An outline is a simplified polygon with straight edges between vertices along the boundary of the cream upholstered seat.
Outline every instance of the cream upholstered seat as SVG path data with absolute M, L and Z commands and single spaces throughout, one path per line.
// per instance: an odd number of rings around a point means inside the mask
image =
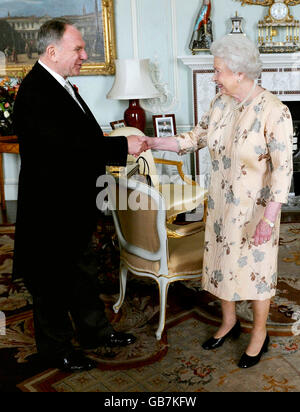
M 156 188 L 140 182 L 133 177 L 129 179 L 121 178 L 116 180 L 116 185 L 109 185 L 109 199 L 120 247 L 120 296 L 113 308 L 117 314 L 124 300 L 126 288 L 127 274 L 128 270 L 136 276 L 145 276 L 153 279 L 159 284 L 160 310 L 159 324 L 156 333 L 157 340 L 161 339 L 165 323 L 167 293 L 170 283 L 180 280 L 200 279 L 202 271 L 204 236 L 204 227 L 192 234 L 177 238 L 168 238 L 167 234 L 165 202 L 163 196 Z M 126 200 L 128 207 L 124 207 Z
M 156 188 L 163 194 L 166 205 L 166 213 L 167 221 L 170 222 L 175 219 L 178 214 L 193 210 L 202 203 L 203 203 L 207 195 L 207 190 L 201 187 L 194 181 L 185 176 L 182 169 L 183 162 L 163 159 L 153 158 L 152 151 L 148 150 L 141 153 L 140 158 L 145 158 L 149 166 L 149 170 L 147 170 L 143 161 L 139 161 L 140 167 L 140 174 L 147 173 L 151 176 L 152 185 Z M 172 183 L 168 184 L 160 184 L 159 176 L 157 172 L 156 165 L 157 163 L 172 165 L 176 165 L 180 176 L 182 178 L 183 184 L 176 184 Z M 143 135 L 145 134 L 138 129 L 133 127 L 123 127 L 112 131 L 109 136 L 116 136 Z M 128 162 L 132 162 L 137 161 L 135 157 L 128 155 Z

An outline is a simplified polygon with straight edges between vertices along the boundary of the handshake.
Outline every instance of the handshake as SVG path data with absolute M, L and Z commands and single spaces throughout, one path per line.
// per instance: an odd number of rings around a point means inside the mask
M 154 147 L 154 143 L 155 139 L 151 138 L 151 137 L 135 135 L 131 135 L 127 137 L 128 145 L 128 154 L 132 155 L 136 157 L 137 157 L 143 152 Z

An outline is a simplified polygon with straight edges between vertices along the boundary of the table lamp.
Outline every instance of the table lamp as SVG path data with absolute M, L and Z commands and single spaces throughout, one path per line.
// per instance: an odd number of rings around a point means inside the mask
M 146 99 L 159 97 L 160 95 L 159 91 L 154 86 L 150 77 L 149 68 L 149 59 L 115 59 L 116 73 L 114 83 L 111 89 L 107 95 L 107 99 L 129 100 L 129 105 L 124 114 L 124 119 L 127 125 L 128 126 L 135 127 L 144 132 L 146 121 L 145 110 L 139 105 L 139 99 Z

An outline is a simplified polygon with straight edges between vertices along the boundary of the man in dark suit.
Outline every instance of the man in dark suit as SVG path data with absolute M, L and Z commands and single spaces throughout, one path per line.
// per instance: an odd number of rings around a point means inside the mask
M 101 129 L 87 105 L 67 79 L 70 76 L 79 75 L 83 61 L 87 59 L 85 44 L 79 31 L 66 20 L 56 19 L 45 23 L 39 31 L 38 44 L 40 58 L 22 82 L 14 105 L 14 126 L 19 139 L 21 156 L 13 276 L 22 277 L 33 298 L 35 336 L 39 357 L 50 366 L 61 368 L 68 371 L 87 370 L 96 365 L 81 352 L 76 350 L 71 343 L 75 325 L 76 336 L 83 349 L 104 345 L 113 346 L 131 344 L 135 339 L 133 335 L 114 331 L 105 315 L 103 302 L 99 298 L 97 286 L 97 265 L 93 263 L 93 252 L 90 244 L 97 220 L 96 197 L 96 179 L 105 173 L 105 164 L 125 165 L 128 152 L 136 156 L 147 147 L 142 137 L 104 137 Z

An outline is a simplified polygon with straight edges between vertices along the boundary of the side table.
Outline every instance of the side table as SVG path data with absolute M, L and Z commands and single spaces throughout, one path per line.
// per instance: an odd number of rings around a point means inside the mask
M 17 136 L 13 135 L 14 136 L 0 136 L 0 198 L 1 208 L 2 210 L 6 210 L 5 192 L 4 187 L 4 181 L 3 160 L 3 153 L 10 153 L 19 154 L 19 145 L 18 141 Z

